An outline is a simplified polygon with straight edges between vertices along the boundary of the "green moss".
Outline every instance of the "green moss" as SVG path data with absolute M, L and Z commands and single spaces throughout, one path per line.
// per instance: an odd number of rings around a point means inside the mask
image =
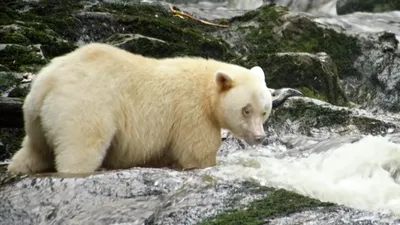
M 359 117 L 353 117 L 351 121 L 352 124 L 355 124 L 360 131 L 365 134 L 380 135 L 387 132 L 388 129 L 391 128 L 395 129 L 397 125 L 390 123 L 386 123 L 380 120 L 374 119 L 375 118 Z
M 0 64 L 0 72 L 11 72 L 11 70 L 9 68 L 4 65 Z
M 37 71 L 40 67 L 46 63 L 46 60 L 41 57 L 40 51 L 37 47 L 33 46 L 7 45 L 4 49 L 0 50 L 0 61 L 4 63 L 10 70 L 23 72 L 28 71 Z
M 300 89 L 298 90 L 302 92 L 304 97 L 307 97 L 317 99 L 323 101 L 328 102 L 328 100 L 325 96 L 321 95 L 318 93 L 309 89 L 310 88 L 304 87 L 300 87 L 302 88 L 298 88 Z
M 246 37 L 246 41 L 255 45 L 251 51 L 260 53 L 295 52 L 307 52 L 312 53 L 325 52 L 331 56 L 337 67 L 339 77 L 358 75 L 359 74 L 353 67 L 353 62 L 360 53 L 361 50 L 356 38 L 343 33 L 338 32 L 331 29 L 324 29 L 308 18 L 299 16 L 290 17 L 286 8 L 273 6 L 264 6 L 256 11 L 252 11 L 241 16 L 233 18 L 232 21 L 255 21 L 263 25 L 255 27 L 249 27 L 250 31 Z
M 6 0 L 4 13 L 0 18 L 0 24 L 13 25 L 2 29 L 3 35 L 0 35 L 0 43 L 15 44 L 21 45 L 12 45 L 0 51 L 0 59 L 5 67 L 13 71 L 23 72 L 27 71 L 31 72 L 35 72 L 51 58 L 64 54 L 71 51 L 77 47 L 71 42 L 78 40 L 79 32 L 77 32 L 78 24 L 76 20 L 73 16 L 73 12 L 83 8 L 82 3 L 72 0 L 63 1 L 57 0 L 51 0 L 31 1 L 27 2 L 19 0 Z M 40 50 L 32 46 L 40 43 Z
M 328 56 L 321 58 L 315 55 L 304 53 L 278 53 L 274 54 L 262 53 L 253 53 L 243 59 L 237 59 L 232 61 L 250 68 L 257 64 L 266 70 L 266 80 L 268 87 L 275 88 L 289 87 L 299 89 L 305 92 L 306 96 L 313 97 L 337 105 L 346 105 L 348 101 L 347 97 L 341 87 L 339 81 L 336 66 Z
M 265 219 L 274 216 L 282 216 L 308 209 L 311 209 L 317 207 L 329 207 L 335 205 L 331 203 L 322 202 L 318 200 L 306 197 L 290 191 L 280 189 L 274 191 L 265 198 L 263 199 L 252 202 L 246 210 L 235 210 L 217 216 L 200 223 L 202 225 L 222 225 L 229 224 L 252 225 L 265 224 Z M 266 189 L 269 191 L 272 189 Z
M 179 54 L 179 52 L 183 52 L 186 48 L 179 46 L 160 40 L 142 36 L 143 37 L 132 37 L 132 35 L 126 35 L 116 34 L 110 38 L 105 40 L 106 42 L 132 52 L 146 56 L 158 58 L 161 58 Z
M 13 87 L 14 87 L 19 84 L 21 80 L 16 78 L 13 73 L 9 72 L 0 72 L 0 93 L 3 93 L 9 89 Z
M 339 110 L 334 110 L 329 107 L 323 107 L 310 102 L 295 101 L 292 106 L 287 109 L 286 112 L 290 118 L 298 118 L 299 120 L 303 120 L 301 124 L 309 125 L 315 128 L 327 127 L 337 125 L 344 125 L 348 124 L 351 115 L 351 111 L 345 109 Z M 299 119 L 299 114 L 301 116 Z
M 351 13 L 359 11 L 360 12 L 382 12 L 389 11 L 400 10 L 400 1 L 396 0 L 349 0 L 342 2 L 338 2 L 337 7 L 337 11 L 338 15 L 348 14 Z
M 287 107 L 280 107 L 272 112 L 271 121 L 268 123 L 274 128 L 278 129 L 282 129 L 282 127 L 287 127 L 287 120 L 289 119 L 292 121 L 297 121 L 298 125 L 297 130 L 300 134 L 305 135 L 312 136 L 312 130 L 324 128 L 335 127 L 344 127 L 348 125 L 353 124 L 351 120 L 353 116 L 350 110 L 344 108 L 338 109 L 334 109 L 328 106 L 320 105 L 310 101 L 305 101 L 302 99 L 291 101 Z
M 2 31 L 0 34 L 0 43 L 8 43 L 21 44 L 25 44 L 29 43 L 29 39 L 27 38 L 23 35 L 22 34 L 11 31 L 9 32 Z
M 137 39 L 135 44 L 131 44 L 131 51 L 133 52 L 156 57 L 173 56 L 181 56 L 186 55 L 207 57 L 224 60 L 232 57 L 227 43 L 206 33 L 206 32 L 222 28 L 217 28 L 200 24 L 192 20 L 184 19 L 173 17 L 161 6 L 156 5 L 139 4 L 135 5 L 101 4 L 103 5 L 93 7 L 90 11 L 101 12 L 106 12 L 111 13 L 118 24 L 124 25 L 124 32 L 129 33 L 137 34 L 165 41 L 167 45 L 143 39 Z M 144 45 L 138 49 L 139 43 Z

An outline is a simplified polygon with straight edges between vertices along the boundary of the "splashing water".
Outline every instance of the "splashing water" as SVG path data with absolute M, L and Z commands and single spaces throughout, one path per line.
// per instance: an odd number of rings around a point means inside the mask
M 255 151 L 239 151 L 229 154 L 223 161 L 216 171 L 210 172 L 213 176 L 228 180 L 243 179 L 254 180 L 263 185 L 290 190 L 310 197 L 351 207 L 365 210 L 390 212 L 400 216 L 400 145 L 389 141 L 387 137 L 366 136 L 356 142 L 343 144 L 339 147 L 332 148 L 320 153 L 313 153 L 306 157 L 285 157 L 281 159 L 271 156 L 270 149 L 259 149 Z

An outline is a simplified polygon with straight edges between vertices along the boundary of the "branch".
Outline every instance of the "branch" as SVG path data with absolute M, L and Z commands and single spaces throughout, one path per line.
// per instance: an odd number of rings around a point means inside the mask
M 187 13 L 176 10 L 174 8 L 170 3 L 169 6 L 169 7 L 171 11 L 174 15 L 183 16 L 181 17 L 186 17 L 199 22 L 205 24 L 218 27 L 222 27 L 227 28 L 231 27 L 230 25 L 226 25 L 213 23 L 211 22 L 196 18 L 193 16 Z

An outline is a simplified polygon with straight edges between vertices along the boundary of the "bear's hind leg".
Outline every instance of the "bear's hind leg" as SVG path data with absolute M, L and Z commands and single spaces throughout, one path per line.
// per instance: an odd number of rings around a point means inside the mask
M 92 173 L 99 169 L 103 162 L 114 135 L 115 130 L 112 124 L 107 124 L 107 121 L 100 119 L 96 121 L 89 119 L 83 123 L 74 125 L 71 129 L 64 129 L 58 133 L 58 144 L 55 148 L 55 159 L 57 172 L 62 173 L 80 173 L 78 174 Z
M 16 152 L 7 168 L 10 173 L 15 174 L 30 174 L 38 172 L 44 172 L 53 168 L 54 165 L 52 156 L 46 144 L 38 146 L 34 143 L 28 135 L 26 135 L 23 140 L 22 144 L 22 148 Z
M 44 172 L 48 170 L 54 169 L 54 161 L 51 149 L 48 144 L 44 135 L 40 119 L 36 113 L 32 108 L 32 104 L 30 100 L 26 100 L 26 102 L 24 105 L 24 123 L 26 134 L 22 142 L 21 147 L 13 156 L 10 163 L 7 168 L 10 173 L 15 174 L 21 173 L 23 174 L 27 174 L 39 172 Z M 26 99 L 32 98 L 29 94 Z

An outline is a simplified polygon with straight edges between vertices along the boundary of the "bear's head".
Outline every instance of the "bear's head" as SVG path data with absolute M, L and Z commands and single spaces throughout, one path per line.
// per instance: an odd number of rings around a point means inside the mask
M 256 66 L 249 70 L 241 67 L 237 67 L 225 70 L 220 70 L 215 73 L 215 79 L 219 92 L 219 101 L 218 105 L 219 109 L 219 118 L 222 128 L 229 130 L 236 137 L 245 141 L 250 145 L 255 145 L 259 144 L 264 140 L 266 136 L 263 125 L 270 115 L 272 107 L 272 98 L 271 93 L 268 88 L 265 81 L 265 75 L 263 71 L 260 67 Z

